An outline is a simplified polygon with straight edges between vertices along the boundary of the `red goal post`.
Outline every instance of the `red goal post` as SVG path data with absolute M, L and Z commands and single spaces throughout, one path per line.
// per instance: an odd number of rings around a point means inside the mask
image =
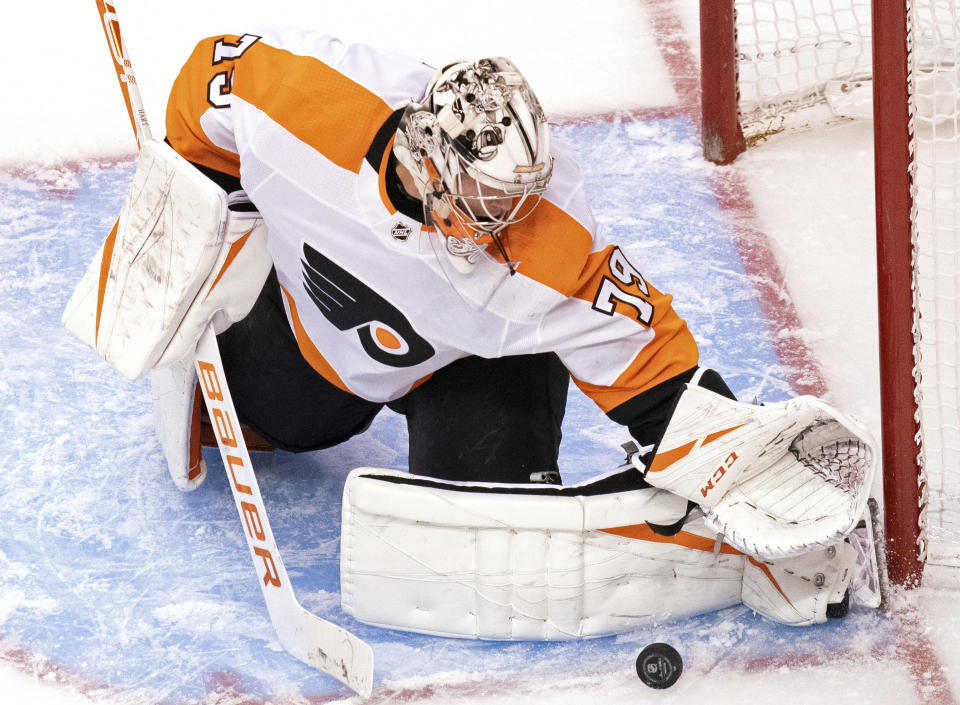
M 874 179 L 875 183 L 881 419 L 887 569 L 890 580 L 897 584 L 919 584 L 925 561 L 924 513 L 926 497 L 921 459 L 918 384 L 916 377 L 919 331 L 915 326 L 918 309 L 916 297 L 913 180 L 913 136 L 908 77 L 907 7 L 905 2 L 875 2 L 873 15 L 874 111 Z
M 960 0 L 748 0 L 701 0 L 702 130 L 705 158 L 727 165 L 746 149 L 778 132 L 810 128 L 837 120 L 873 119 L 874 135 L 884 504 L 888 573 L 896 584 L 918 584 L 926 565 L 960 566 L 960 273 L 960 7 Z

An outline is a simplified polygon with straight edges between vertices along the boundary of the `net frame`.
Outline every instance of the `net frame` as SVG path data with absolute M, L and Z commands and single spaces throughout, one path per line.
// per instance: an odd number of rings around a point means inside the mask
M 796 124 L 807 126 L 830 118 L 824 104 L 829 83 L 840 81 L 842 90 L 872 79 L 875 155 L 882 432 L 887 559 L 890 579 L 899 584 L 918 584 L 926 565 L 960 566 L 960 338 L 960 246 L 960 80 L 960 0 L 894 0 L 872 3 L 860 0 L 705 0 L 701 1 L 702 106 L 704 155 L 718 164 L 728 163 L 758 139 Z M 780 74 L 787 65 L 803 66 L 808 78 L 783 78 Z M 817 31 L 807 35 L 800 29 L 804 24 Z M 773 7 L 784 12 L 780 18 L 770 15 Z

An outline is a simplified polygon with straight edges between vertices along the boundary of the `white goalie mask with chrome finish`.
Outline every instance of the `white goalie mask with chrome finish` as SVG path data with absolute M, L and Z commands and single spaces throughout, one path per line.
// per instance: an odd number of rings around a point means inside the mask
M 506 256 L 497 234 L 508 226 L 523 219 L 533 211 L 547 187 L 554 164 L 549 149 L 549 130 L 543 110 L 527 82 L 513 63 L 501 56 L 455 63 L 441 70 L 428 86 L 423 100 L 408 107 L 399 128 L 394 148 L 397 159 L 413 174 L 428 217 L 445 235 L 461 238 L 468 236 L 477 243 L 494 240 L 502 254 Z

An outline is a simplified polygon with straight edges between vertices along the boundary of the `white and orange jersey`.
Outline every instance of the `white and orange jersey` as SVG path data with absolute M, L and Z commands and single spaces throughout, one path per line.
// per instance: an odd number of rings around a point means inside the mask
M 167 140 L 181 154 L 196 164 L 236 176 L 270 228 L 270 247 L 290 322 L 304 358 L 324 377 L 341 388 L 372 401 L 395 400 L 453 360 L 469 355 L 489 357 L 556 351 L 581 389 L 606 411 L 697 365 L 697 347 L 684 322 L 672 311 L 671 298 L 652 287 L 616 245 L 604 243 L 586 198 L 580 174 L 569 148 L 554 139 L 554 173 L 545 196 L 534 213 L 502 234 L 517 275 L 504 277 L 491 302 L 478 307 L 457 291 L 438 262 L 437 233 L 397 210 L 387 193 L 387 165 L 401 109 L 421 96 L 435 69 L 403 56 L 309 32 L 260 32 L 208 38 L 198 45 L 173 85 L 167 112 Z

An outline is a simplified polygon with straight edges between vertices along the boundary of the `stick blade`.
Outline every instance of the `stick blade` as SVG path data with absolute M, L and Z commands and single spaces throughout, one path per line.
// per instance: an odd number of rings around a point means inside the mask
M 301 608 L 303 613 L 299 620 L 276 622 L 278 638 L 286 650 L 305 663 L 330 675 L 346 685 L 362 696 L 367 697 L 372 693 L 373 681 L 373 651 L 369 645 L 348 631 Z M 299 622 L 298 626 L 293 626 L 294 621 Z

